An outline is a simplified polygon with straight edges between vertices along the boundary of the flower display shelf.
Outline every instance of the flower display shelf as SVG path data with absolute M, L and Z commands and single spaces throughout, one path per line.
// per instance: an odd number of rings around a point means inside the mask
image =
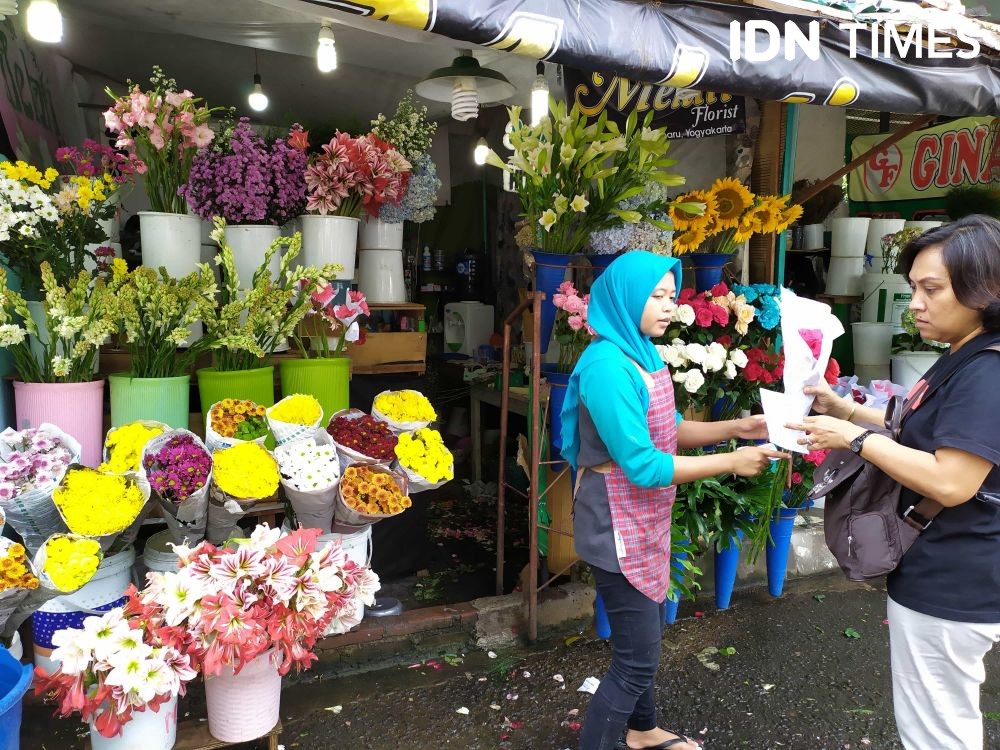
M 193 719 L 178 722 L 176 740 L 173 750 L 212 750 L 245 743 L 231 743 L 218 740 L 209 733 L 207 721 Z M 277 750 L 281 733 L 283 729 L 281 720 L 265 735 L 261 739 L 266 739 L 268 750 Z M 85 750 L 92 750 L 89 738 L 85 742 Z

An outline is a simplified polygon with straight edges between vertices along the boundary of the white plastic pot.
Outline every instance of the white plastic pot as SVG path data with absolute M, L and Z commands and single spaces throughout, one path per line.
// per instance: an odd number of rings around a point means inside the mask
M 156 212 L 139 212 L 141 247 L 143 265 L 157 269 L 162 266 L 171 277 L 180 278 L 195 271 L 201 258 L 201 234 L 202 220 L 196 215 Z
M 142 711 L 134 710 L 131 715 L 131 720 L 123 726 L 121 734 L 115 737 L 107 738 L 103 736 L 96 730 L 91 721 L 90 736 L 90 747 L 94 750 L 172 750 L 176 741 L 177 717 L 177 697 L 175 694 L 170 700 L 163 704 L 155 711 L 148 708 Z
M 866 217 L 840 217 L 832 220 L 832 236 L 831 249 L 833 257 L 862 257 L 865 250 L 870 219 Z
M 332 263 L 339 263 L 345 269 L 337 275 L 337 279 L 354 279 L 359 220 L 349 217 L 306 214 L 299 216 L 302 234 L 302 249 L 298 259 L 300 265 L 309 266 L 319 266 Z
M 888 234 L 893 234 L 900 231 L 904 228 L 905 221 L 902 219 L 876 219 L 872 218 L 869 222 L 865 249 L 868 254 L 881 256 L 882 252 L 881 247 L 881 241 L 884 236 Z
M 855 257 L 831 257 L 826 284 L 826 293 L 830 295 L 845 296 L 854 296 L 861 295 L 863 291 L 864 259 L 863 254 Z
M 820 223 L 802 226 L 803 231 L 802 250 L 812 250 L 824 248 L 824 225 Z
M 240 289 L 251 289 L 254 272 L 263 264 L 266 253 L 273 241 L 280 236 L 280 228 L 273 225 L 243 225 L 239 226 L 227 226 L 225 232 L 226 240 L 233 252 L 235 268 L 240 281 Z M 280 271 L 281 252 L 276 252 L 272 257 L 268 267 L 271 278 L 276 280 Z
M 854 355 L 855 364 L 866 365 L 882 365 L 887 367 L 889 362 L 894 324 L 887 322 L 858 322 L 852 324 Z
M 389 223 L 376 218 L 367 217 L 361 222 L 360 229 L 358 247 L 362 250 L 372 249 L 401 250 L 403 243 L 403 222 Z
M 912 292 L 908 283 L 899 274 L 867 273 L 863 277 L 863 292 L 862 321 L 877 323 L 893 323 L 896 333 L 902 333 L 902 316 L 908 307 L 912 297 Z
M 359 255 L 358 288 L 364 293 L 369 304 L 391 304 L 407 302 L 403 263 L 402 250 L 361 249 Z
M 905 352 L 891 356 L 891 378 L 892 382 L 903 387 L 908 391 L 916 384 L 940 357 L 942 353 L 922 351 L 924 352 Z

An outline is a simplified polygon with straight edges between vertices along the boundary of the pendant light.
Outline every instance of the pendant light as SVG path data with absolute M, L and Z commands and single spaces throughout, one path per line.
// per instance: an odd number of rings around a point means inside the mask
M 253 77 L 253 87 L 249 95 L 248 100 L 249 106 L 255 111 L 259 112 L 267 109 L 269 102 L 268 98 L 263 90 L 261 78 L 258 67 L 257 50 L 254 50 L 255 64 L 255 73 Z
M 57 43 L 62 40 L 63 26 L 61 14 L 56 0 L 31 0 L 26 12 L 26 24 L 29 35 L 39 41 L 47 43 Z
M 536 126 L 548 113 L 549 98 L 550 90 L 545 75 L 544 63 L 538 61 L 536 68 L 536 77 L 532 87 L 531 96 L 531 125 Z
M 451 102 L 453 119 L 464 121 L 478 117 L 479 104 L 495 102 L 505 100 L 514 94 L 515 88 L 502 74 L 489 68 L 482 67 L 473 55 L 471 50 L 461 50 L 459 56 L 454 59 L 451 66 L 434 70 L 422 81 L 416 84 L 415 91 L 419 96 L 434 101 Z
M 323 23 L 319 32 L 317 51 L 317 66 L 320 72 L 327 73 L 336 70 L 338 66 L 338 59 L 333 30 L 329 23 Z

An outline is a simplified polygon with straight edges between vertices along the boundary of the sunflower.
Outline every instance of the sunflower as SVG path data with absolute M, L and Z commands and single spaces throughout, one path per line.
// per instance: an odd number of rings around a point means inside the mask
M 673 254 L 678 255 L 695 251 L 702 243 L 705 239 L 705 234 L 704 230 L 697 228 L 690 228 L 673 238 L 672 244 Z
M 680 231 L 695 229 L 704 230 L 711 222 L 716 213 L 716 200 L 708 191 L 700 190 L 692 190 L 679 196 L 671 202 L 667 209 L 668 215 L 675 228 Z M 692 213 L 681 208 L 680 204 L 688 204 L 690 203 L 702 204 L 704 207 L 701 213 Z
M 736 228 L 743 213 L 753 205 L 753 193 L 737 180 L 731 177 L 725 177 L 715 181 L 708 192 L 716 199 L 717 213 L 717 223 L 720 229 Z
M 797 204 L 792 204 L 791 206 L 787 206 L 781 213 L 780 224 L 779 231 L 784 229 L 798 220 L 801 216 L 803 212 L 802 206 Z
M 783 213 L 786 209 L 786 204 L 787 198 L 778 196 L 765 196 L 761 203 L 760 208 L 767 212 L 767 219 L 763 223 L 763 231 L 769 233 L 783 230 L 781 221 Z

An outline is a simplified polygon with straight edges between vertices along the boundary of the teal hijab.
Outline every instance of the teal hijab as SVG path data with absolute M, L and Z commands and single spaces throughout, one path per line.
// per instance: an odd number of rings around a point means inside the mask
M 579 446 L 578 419 L 580 398 L 579 387 L 579 374 L 585 368 L 601 360 L 630 358 L 650 373 L 665 367 L 650 338 L 640 331 L 640 323 L 645 304 L 663 276 L 670 272 L 674 274 L 678 293 L 681 287 L 681 264 L 679 259 L 636 250 L 624 254 L 612 262 L 593 285 L 588 310 L 588 322 L 599 336 L 586 349 L 574 369 L 569 381 L 562 411 L 562 455 L 575 469 Z

